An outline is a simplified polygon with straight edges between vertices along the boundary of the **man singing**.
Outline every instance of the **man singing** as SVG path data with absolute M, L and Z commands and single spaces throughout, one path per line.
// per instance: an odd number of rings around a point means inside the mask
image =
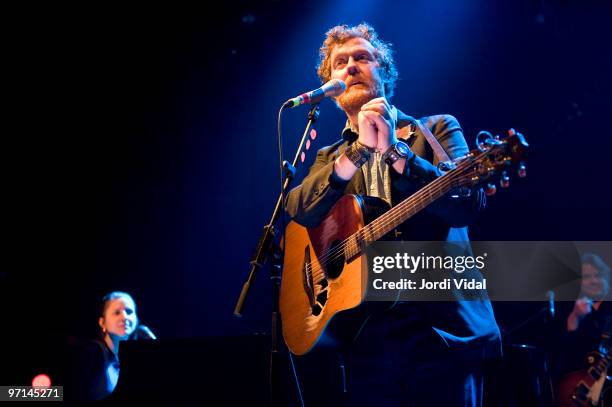
M 443 173 L 437 166 L 441 159 L 434 152 L 438 146 L 432 146 L 425 134 L 428 128 L 437 143 L 451 159 L 465 155 L 468 148 L 457 120 L 449 115 L 439 115 L 415 119 L 403 113 L 390 103 L 398 75 L 394 62 L 390 45 L 381 40 L 370 25 L 364 23 L 351 27 L 342 24 L 329 30 L 321 48 L 318 74 L 322 82 L 340 78 L 347 86 L 346 91 L 334 100 L 346 114 L 347 122 L 339 141 L 319 151 L 315 161 L 302 183 L 288 194 L 286 206 L 289 216 L 298 223 L 308 227 L 317 226 L 337 201 L 345 194 L 359 194 L 379 197 L 394 206 Z M 500 355 L 500 334 L 489 300 L 403 303 L 371 319 L 346 355 L 347 393 L 350 405 L 429 405 L 476 406 L 482 404 L 484 361 Z M 443 197 L 399 227 L 402 240 L 439 241 L 467 241 L 467 226 L 486 203 L 482 189 L 466 194 Z

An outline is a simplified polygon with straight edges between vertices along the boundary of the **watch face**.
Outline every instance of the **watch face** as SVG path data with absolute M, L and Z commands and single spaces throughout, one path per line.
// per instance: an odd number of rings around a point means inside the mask
M 401 141 L 398 141 L 395 146 L 397 150 L 398 153 L 403 157 L 407 156 L 409 152 L 409 148 L 407 144 Z

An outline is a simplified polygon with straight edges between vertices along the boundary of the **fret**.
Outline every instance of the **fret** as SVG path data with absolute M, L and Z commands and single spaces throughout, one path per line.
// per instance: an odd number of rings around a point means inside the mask
M 363 231 L 363 243 L 362 247 L 364 250 L 368 243 L 372 241 L 373 237 L 373 232 L 372 227 L 371 225 L 367 225 L 362 229 Z

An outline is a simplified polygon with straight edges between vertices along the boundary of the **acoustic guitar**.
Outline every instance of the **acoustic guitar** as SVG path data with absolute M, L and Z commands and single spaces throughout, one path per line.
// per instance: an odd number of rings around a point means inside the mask
M 463 188 L 477 188 L 487 184 L 487 195 L 494 191 L 494 183 L 499 179 L 502 188 L 509 184 L 509 171 L 517 169 L 520 178 L 526 175 L 525 162 L 528 145 L 523 135 L 511 129 L 507 138 L 489 138 L 465 156 L 444 164 L 448 171 L 391 209 L 379 198 L 346 195 L 339 200 L 317 227 L 307 228 L 293 221 L 287 224 L 284 240 L 285 246 L 284 266 L 281 284 L 280 307 L 283 333 L 286 344 L 293 354 L 302 355 L 310 351 L 316 345 L 332 341 L 332 335 L 324 335 L 334 324 L 341 325 L 353 322 L 353 313 L 364 300 L 368 284 L 367 261 L 364 253 L 369 244 L 378 240 L 395 230 L 401 224 L 447 193 Z

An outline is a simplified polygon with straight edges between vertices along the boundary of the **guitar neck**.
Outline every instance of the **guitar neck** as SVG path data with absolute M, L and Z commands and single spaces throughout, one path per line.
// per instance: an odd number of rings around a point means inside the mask
M 439 177 L 399 204 L 391 209 L 387 212 L 347 238 L 347 242 L 345 246 L 344 253 L 347 260 L 353 259 L 361 255 L 370 244 L 378 240 L 391 231 L 441 197 L 459 185 L 460 168 L 459 167 Z

